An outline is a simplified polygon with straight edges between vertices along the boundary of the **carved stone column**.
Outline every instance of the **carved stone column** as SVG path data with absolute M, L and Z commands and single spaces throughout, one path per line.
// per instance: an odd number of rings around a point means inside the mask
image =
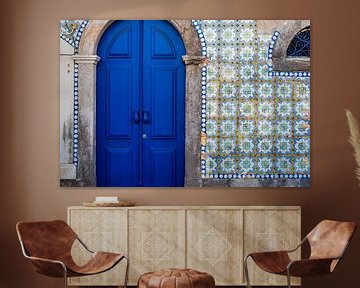
M 100 57 L 96 55 L 75 55 L 73 58 L 78 70 L 78 99 L 79 103 L 78 116 L 79 131 L 78 140 L 78 153 L 79 157 L 77 171 L 78 186 L 96 186 L 96 107 L 96 65 L 100 59 Z
M 185 187 L 198 187 L 202 186 L 201 169 L 200 161 L 201 155 L 200 156 L 201 150 L 201 100 L 201 65 L 207 58 L 203 56 L 194 56 L 186 55 L 182 57 L 186 67 L 186 110 L 185 129 L 186 133 L 185 154 Z

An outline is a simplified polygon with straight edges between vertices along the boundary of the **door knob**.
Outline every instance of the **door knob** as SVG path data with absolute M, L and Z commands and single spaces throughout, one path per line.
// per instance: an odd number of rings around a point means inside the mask
M 143 139 L 146 139 L 147 137 L 146 133 L 145 135 L 144 133 L 142 136 Z
M 140 118 L 139 113 L 140 112 L 136 111 L 134 113 L 134 121 L 137 125 L 140 121 Z
M 143 111 L 143 123 L 149 123 L 149 112 L 147 111 Z

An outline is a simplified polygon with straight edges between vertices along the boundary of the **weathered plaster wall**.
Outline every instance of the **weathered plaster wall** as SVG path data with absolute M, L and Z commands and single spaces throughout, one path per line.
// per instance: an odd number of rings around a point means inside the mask
M 140 205 L 302 205 L 302 231 L 303 235 L 323 218 L 360 221 L 360 189 L 354 175 L 354 163 L 351 147 L 347 142 L 348 130 L 343 108 L 350 108 L 360 119 L 360 75 L 358 69 L 360 65 L 360 37 L 357 37 L 360 20 L 358 14 L 360 3 L 350 0 L 339 1 L 329 0 L 325 5 L 323 1 L 248 0 L 186 0 L 182 1 L 168 0 L 109 0 L 105 1 L 89 0 L 65 0 L 61 1 L 37 0 L 5 0 L 0 2 L 1 18 L 1 49 L 2 61 L 0 79 L 1 98 L 0 113 L 1 150 L 0 187 L 1 218 L 0 223 L 0 248 L 2 259 L 0 266 L 0 286 L 6 288 L 62 287 L 62 280 L 43 277 L 34 273 L 30 264 L 22 257 L 15 233 L 15 223 L 20 220 L 66 219 L 66 207 L 91 200 L 96 195 L 117 195 L 125 200 L 131 200 Z M 310 19 L 312 27 L 312 116 L 312 181 L 310 189 L 283 188 L 279 189 L 220 188 L 192 189 L 110 189 L 60 188 L 58 181 L 60 173 L 58 168 L 59 158 L 59 56 L 58 24 L 60 19 L 68 18 L 80 19 L 88 17 L 95 19 L 143 18 L 163 19 L 167 18 L 210 19 Z M 341 287 L 358 288 L 358 261 L 360 254 L 360 237 L 358 231 L 347 254 L 332 276 L 305 279 L 302 286 L 306 288 L 336 288 Z

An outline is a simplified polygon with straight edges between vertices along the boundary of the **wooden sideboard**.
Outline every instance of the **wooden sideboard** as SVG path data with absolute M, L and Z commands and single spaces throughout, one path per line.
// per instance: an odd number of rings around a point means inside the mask
M 251 252 L 294 248 L 301 241 L 301 207 L 295 206 L 155 206 L 90 208 L 82 207 L 68 207 L 68 223 L 92 250 L 99 250 L 116 252 L 129 254 L 130 261 L 129 285 L 136 285 L 140 275 L 146 272 L 167 268 L 181 268 L 186 267 L 210 273 L 214 276 L 217 285 L 246 285 L 243 270 L 243 257 Z M 121 285 L 125 269 L 125 263 L 121 263 L 117 267 L 105 273 L 92 276 L 70 278 L 69 285 Z M 255 266 L 253 262 L 249 261 L 250 280 L 253 285 L 286 285 L 286 277 L 265 273 Z M 83 263 L 88 260 L 88 254 L 79 244 L 75 242 L 72 252 L 74 259 L 79 263 Z M 292 281 L 294 285 L 300 285 L 300 280 L 296 277 Z M 300 259 L 300 249 L 293 256 Z

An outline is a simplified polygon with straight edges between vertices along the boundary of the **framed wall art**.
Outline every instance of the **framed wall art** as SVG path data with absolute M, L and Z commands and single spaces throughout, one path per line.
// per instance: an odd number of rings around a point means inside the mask
M 310 20 L 61 20 L 60 27 L 60 186 L 121 187 L 310 187 Z

